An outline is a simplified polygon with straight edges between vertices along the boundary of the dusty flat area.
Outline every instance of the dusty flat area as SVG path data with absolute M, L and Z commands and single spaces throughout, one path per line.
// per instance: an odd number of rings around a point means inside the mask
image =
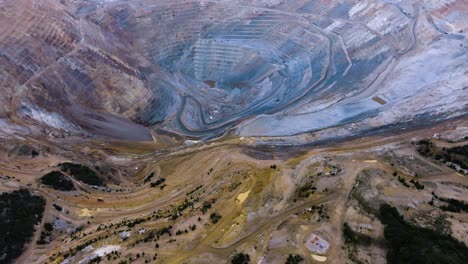
M 468 243 L 466 212 L 455 213 L 445 212 L 435 204 L 429 205 L 433 195 L 467 201 L 467 177 L 437 161 L 420 155 L 413 144 L 428 131 L 409 131 L 393 137 L 373 137 L 314 147 L 299 152 L 294 148 L 271 151 L 273 158 L 279 150 L 282 158 L 262 159 L 247 155 L 245 149 L 253 146 L 234 143 L 230 140 L 213 142 L 210 146 L 191 146 L 172 151 L 167 155 L 143 145 L 121 142 L 118 149 L 109 150 L 96 143 L 77 146 L 72 151 L 52 142 L 42 145 L 32 141 L 22 143 L 41 150 L 36 158 L 18 155 L 19 142 L 4 140 L 0 168 L 0 191 L 7 192 L 24 187 L 46 199 L 47 205 L 42 222 L 55 223 L 49 243 L 42 245 L 35 244 L 41 228 L 36 231 L 36 236 L 17 263 L 58 263 L 65 261 L 75 263 L 101 256 L 103 263 L 115 263 L 123 260 L 138 263 L 189 263 L 226 262 L 237 252 L 248 253 L 253 263 L 284 263 L 289 254 L 301 255 L 307 262 L 344 263 L 350 254 L 344 247 L 343 228 L 344 222 L 372 237 L 382 238 L 383 226 L 361 203 L 369 203 L 370 208 L 385 202 L 404 210 L 405 217 L 425 226 L 430 225 L 421 215 L 441 216 L 453 236 L 464 243 Z M 71 191 L 58 191 L 39 183 L 38 179 L 47 172 L 57 169 L 57 164 L 66 161 L 89 165 L 104 179 L 107 187 L 92 187 L 71 177 L 76 189 Z M 352 258 L 366 259 L 372 263 L 385 262 L 385 250 L 379 247 L 357 248 Z M 319 252 L 309 251 L 311 234 L 319 236 L 328 246 L 326 250 Z M 422 190 L 400 183 L 391 173 L 396 173 L 408 181 L 415 179 L 426 187 Z M 437 139 L 435 144 L 461 146 L 463 142 L 451 143 Z M 359 191 L 364 176 L 367 187 Z M 432 130 L 446 129 L 446 125 L 442 124 Z M 409 166 L 406 160 L 411 158 L 411 162 L 419 165 Z M 63 209 L 59 212 L 53 205 L 58 205 Z M 159 179 L 164 179 L 163 183 L 155 185 Z M 459 126 L 467 122 L 459 121 Z

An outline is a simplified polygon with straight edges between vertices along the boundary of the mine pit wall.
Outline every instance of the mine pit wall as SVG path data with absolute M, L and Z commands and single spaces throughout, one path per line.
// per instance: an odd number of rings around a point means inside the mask
M 463 1 L 417 2 L 414 6 L 398 1 L 377 2 L 334 1 L 325 5 L 315 1 L 284 1 L 280 2 L 250 1 L 221 1 L 211 2 L 189 1 L 134 1 L 78 2 L 45 0 L 33 1 L 3 1 L 2 21 L 15 26 L 0 28 L 0 43 L 1 55 L 0 83 L 6 92 L 0 96 L 0 116 L 13 115 L 24 103 L 53 115 L 62 115 L 67 122 L 81 124 L 91 134 L 110 135 L 121 119 L 188 137 L 207 139 L 221 136 L 231 129 L 241 136 L 290 136 L 357 122 L 387 125 L 427 114 L 437 115 L 444 111 L 453 116 L 463 112 L 463 67 L 467 66 L 464 28 L 467 20 L 456 15 L 457 10 L 464 10 Z M 95 130 L 88 129 L 99 119 L 89 120 L 99 112 L 114 117 L 109 125 L 101 123 Z M 88 114 L 84 117 L 72 112 L 76 108 L 84 108 Z M 380 103 L 371 98 L 381 98 L 385 103 Z

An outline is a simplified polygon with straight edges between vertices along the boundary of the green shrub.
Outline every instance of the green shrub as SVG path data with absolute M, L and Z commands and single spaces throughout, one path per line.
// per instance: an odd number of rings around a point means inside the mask
M 154 172 L 150 173 L 144 180 L 144 183 L 147 183 L 154 177 L 155 173 Z
M 302 256 L 298 255 L 294 255 L 290 254 L 287 259 L 286 262 L 286 264 L 298 264 L 303 263 L 304 258 Z
M 468 249 L 463 243 L 458 241 L 452 237 L 433 230 L 415 226 L 406 222 L 402 216 L 398 212 L 395 208 L 387 204 L 383 204 L 380 208 L 380 212 L 379 217 L 381 221 L 385 226 L 384 232 L 384 236 L 386 240 L 387 250 L 387 261 L 389 264 L 398 263 L 436 263 L 457 264 L 468 263 Z
M 343 236 L 345 243 L 356 244 L 360 244 L 368 246 L 369 245 L 373 242 L 371 237 L 368 236 L 360 233 L 355 232 L 351 229 L 347 223 L 344 223 L 343 228 Z
M 238 253 L 231 259 L 231 263 L 234 264 L 246 264 L 250 263 L 250 256 L 247 254 L 242 253 Z
M 49 173 L 48 173 L 40 178 L 40 182 L 45 185 L 57 190 L 66 191 L 74 190 L 75 189 L 72 181 L 66 176 L 61 172 L 57 171 L 53 171 Z
M 449 199 L 443 198 L 438 198 L 439 200 L 447 203 L 447 205 L 444 205 L 439 208 L 445 211 L 447 211 L 459 213 L 462 212 L 468 212 L 468 204 L 462 201 L 450 198 Z
M 458 165 L 462 168 L 468 170 L 468 145 L 459 146 L 451 148 L 441 148 L 436 146 L 432 141 L 428 140 L 422 140 L 418 142 L 417 151 L 422 155 L 427 157 L 431 157 L 437 160 L 444 162 L 450 162 Z
M 317 188 L 315 187 L 313 182 L 311 181 L 312 182 L 308 182 L 302 186 L 296 189 L 295 196 L 297 198 L 307 198 L 312 194 L 314 194 L 317 190 Z
M 211 213 L 210 216 L 210 221 L 214 224 L 216 224 L 222 217 L 221 215 L 215 212 L 213 213 Z
M 412 179 L 411 181 L 410 179 L 410 183 L 412 183 L 418 190 L 422 190 L 424 189 L 424 185 L 419 183 L 420 182 L 416 180 L 416 181 Z
M 203 214 L 204 214 L 210 209 L 211 209 L 213 203 L 215 203 L 215 199 L 209 199 L 211 200 L 204 201 L 201 208 L 200 209 Z
M 151 183 L 151 187 L 156 187 L 164 183 L 166 179 L 164 178 L 160 178 L 156 180 L 157 181 Z
M 34 226 L 40 223 L 46 203 L 42 197 L 32 195 L 28 190 L 23 189 L 12 192 L 0 194 L 0 263 L 10 263 L 22 253 L 25 244 L 30 241 L 34 233 Z
M 97 176 L 96 172 L 95 172 L 88 167 L 83 165 L 71 163 L 61 163 L 63 164 L 59 164 L 59 166 L 62 171 L 66 172 L 72 176 L 76 179 L 86 184 L 90 185 L 99 186 L 103 186 L 103 183 L 101 179 Z

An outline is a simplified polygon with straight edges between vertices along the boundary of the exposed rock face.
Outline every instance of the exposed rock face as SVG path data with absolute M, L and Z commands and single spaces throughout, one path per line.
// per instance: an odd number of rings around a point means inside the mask
M 364 131 L 411 120 L 415 125 L 439 118 L 466 114 L 467 57 L 466 38 L 467 18 L 461 15 L 468 9 L 464 1 L 359 1 L 263 1 L 166 1 L 156 0 L 108 1 L 8 0 L 0 3 L 0 83 L 2 91 L 0 98 L 0 117 L 7 115 L 18 122 L 34 123 L 62 133 L 105 136 L 126 139 L 147 140 L 151 138 L 149 128 L 202 138 L 216 137 L 229 130 L 244 136 L 289 136 L 339 126 L 344 129 L 328 133 L 328 137 L 352 135 Z
M 118 116 L 131 117 L 142 100 L 151 100 L 151 89 L 147 79 L 138 72 L 138 67 L 144 67 L 146 61 L 140 62 L 139 55 L 127 48 L 124 41 L 118 40 L 115 36 L 89 21 L 76 17 L 68 11 L 67 7 L 57 1 L 7 1 L 2 8 L 2 25 L 12 25 L 2 28 L 0 47 L 2 52 L 0 73 L 6 81 L 1 87 L 7 92 L 1 96 L 3 100 L 10 97 L 10 110 L 10 114 L 64 131 L 75 133 L 84 131 L 99 132 L 100 123 L 109 113 L 117 116 L 108 118 L 111 123 L 118 124 Z M 104 113 L 98 115 L 94 111 Z

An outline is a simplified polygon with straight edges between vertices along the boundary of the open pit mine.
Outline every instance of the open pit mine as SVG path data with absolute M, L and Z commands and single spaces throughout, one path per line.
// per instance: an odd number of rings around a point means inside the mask
M 0 0 L 0 264 L 174 263 L 267 264 L 359 263 L 468 264 L 468 1 L 457 0 Z

